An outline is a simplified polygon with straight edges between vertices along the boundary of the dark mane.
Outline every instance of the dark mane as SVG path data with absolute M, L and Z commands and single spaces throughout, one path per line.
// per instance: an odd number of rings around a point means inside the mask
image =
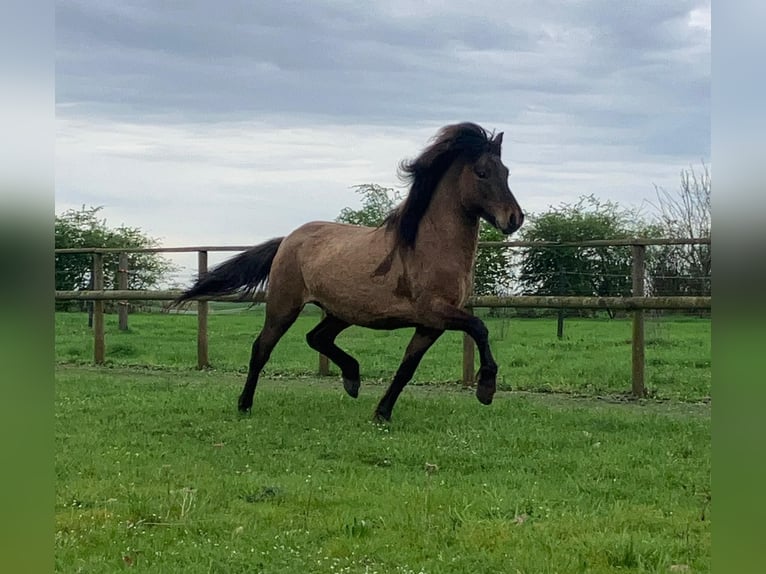
M 405 181 L 410 182 L 410 190 L 405 200 L 387 216 L 384 223 L 388 229 L 396 231 L 397 243 L 406 247 L 414 247 L 419 225 L 429 205 L 437 186 L 448 169 L 458 159 L 474 162 L 485 153 L 500 153 L 499 146 L 494 146 L 490 135 L 483 127 L 467 122 L 444 127 L 435 137 L 432 144 L 428 147 L 415 159 L 402 162 L 400 166 L 400 177 Z

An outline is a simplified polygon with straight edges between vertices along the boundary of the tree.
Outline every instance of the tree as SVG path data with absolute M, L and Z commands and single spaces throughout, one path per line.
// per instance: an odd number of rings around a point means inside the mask
M 381 225 L 388 214 L 396 207 L 397 203 L 403 199 L 400 193 L 392 188 L 386 188 L 377 184 L 371 183 L 354 186 L 355 191 L 362 196 L 362 209 L 354 210 L 348 207 L 341 210 L 340 215 L 336 218 L 338 222 L 370 227 L 377 227 Z
M 510 265 L 509 253 L 506 248 L 480 248 L 477 253 L 474 271 L 474 294 L 479 295 L 500 295 L 507 294 L 512 280 Z M 479 241 L 490 241 L 497 242 L 507 240 L 504 233 L 482 219 L 480 224 Z
M 630 295 L 632 290 L 631 273 L 631 255 L 629 247 L 607 246 L 603 247 L 535 247 L 525 249 L 522 255 L 521 268 L 519 279 L 524 294 L 538 295 L 617 296 Z M 538 215 L 531 215 L 528 222 L 522 230 L 522 239 L 530 241 L 573 242 L 589 240 L 626 238 L 652 232 L 634 210 L 625 209 L 613 202 L 603 202 L 590 195 L 581 197 L 575 204 L 564 204 Z
M 149 248 L 158 246 L 158 240 L 148 236 L 139 228 L 122 225 L 115 228 L 108 227 L 105 220 L 98 217 L 102 207 L 83 207 L 78 210 L 70 209 L 55 217 L 55 248 L 81 248 L 92 247 L 115 248 Z M 159 254 L 153 253 L 128 253 L 128 289 L 149 289 L 159 284 L 175 267 L 171 262 Z M 90 288 L 92 269 L 92 256 L 88 254 L 55 254 L 55 286 L 57 290 L 81 290 Z M 118 253 L 104 255 L 104 281 L 106 290 L 113 288 L 117 282 L 118 264 Z
M 348 207 L 344 208 L 335 220 L 339 222 L 374 227 L 381 226 L 386 217 L 403 198 L 397 190 L 370 183 L 355 186 L 355 191 L 362 196 L 362 209 L 355 210 Z M 492 295 L 500 294 L 507 289 L 510 281 L 509 264 L 506 252 L 500 249 L 479 249 L 474 270 L 474 293 L 481 295 Z M 480 228 L 479 239 L 483 241 L 502 241 L 505 236 L 498 230 L 482 220 Z
M 711 202 L 712 180 L 707 166 L 703 164 L 700 173 L 695 172 L 693 168 L 681 171 L 681 180 L 679 189 L 673 193 L 655 185 L 658 202 L 654 205 L 656 226 L 664 237 L 677 238 L 711 238 Z M 658 247 L 648 263 L 649 281 L 653 292 L 658 295 L 711 295 L 711 252 L 710 245 L 672 245 Z

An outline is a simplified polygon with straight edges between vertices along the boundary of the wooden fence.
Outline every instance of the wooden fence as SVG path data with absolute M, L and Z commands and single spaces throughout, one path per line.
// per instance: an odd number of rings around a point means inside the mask
M 543 308 L 566 309 L 607 309 L 632 311 L 632 394 L 638 398 L 646 395 L 644 366 L 645 358 L 644 310 L 710 310 L 712 301 L 710 296 L 646 297 L 644 288 L 646 247 L 653 245 L 673 245 L 710 244 L 710 239 L 637 239 L 597 240 L 564 243 L 514 241 L 504 242 L 480 242 L 479 248 L 548 247 L 581 247 L 630 246 L 632 251 L 632 297 L 530 296 L 472 296 L 465 307 L 470 313 L 476 308 Z M 253 246 L 201 246 L 193 247 L 129 249 L 119 248 L 90 248 L 56 249 L 55 254 L 91 253 L 93 258 L 93 290 L 55 291 L 55 300 L 93 300 L 94 364 L 103 364 L 105 357 L 104 319 L 104 301 L 119 301 L 119 324 L 121 329 L 127 329 L 127 302 L 133 300 L 172 301 L 179 295 L 180 291 L 153 291 L 127 290 L 127 252 L 153 253 L 194 252 L 198 253 L 198 274 L 208 271 L 208 252 L 244 251 Z M 208 341 L 208 301 L 251 302 L 264 302 L 264 293 L 259 293 L 253 298 L 244 299 L 239 295 L 197 298 L 197 366 L 200 370 L 209 366 Z M 117 290 L 105 290 L 103 256 L 107 253 L 120 253 Z M 466 385 L 473 383 L 475 369 L 475 346 L 470 337 L 464 335 L 462 379 Z M 319 369 L 321 375 L 329 375 L 329 365 L 326 357 L 320 356 Z

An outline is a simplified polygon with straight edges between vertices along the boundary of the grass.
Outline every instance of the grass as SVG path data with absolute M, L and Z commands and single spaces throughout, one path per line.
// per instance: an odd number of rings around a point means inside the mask
M 493 351 L 500 367 L 498 388 L 594 395 L 613 395 L 629 391 L 631 383 L 631 320 L 587 319 L 566 319 L 564 340 L 557 340 L 555 319 L 500 318 L 487 318 Z M 647 387 L 655 398 L 691 401 L 706 400 L 711 394 L 711 362 L 710 321 L 705 319 L 649 319 L 646 328 L 646 367 Z M 116 315 L 106 316 L 107 364 L 111 366 L 140 366 L 184 371 L 196 366 L 196 315 L 135 314 L 130 316 L 130 331 L 119 332 Z M 243 373 L 248 362 L 251 343 L 263 323 L 263 308 L 226 312 L 220 304 L 209 318 L 210 361 L 217 371 Z M 352 327 L 338 337 L 338 344 L 360 360 L 363 381 L 388 381 L 396 370 L 412 330 L 374 331 Z M 317 355 L 305 343 L 305 335 L 318 321 L 317 312 L 305 312 L 276 348 L 265 370 L 266 377 L 314 377 L 318 362 Z M 92 359 L 92 337 L 85 314 L 59 312 L 56 316 L 56 354 L 59 363 L 87 365 Z M 456 382 L 461 377 L 462 334 L 446 333 L 427 354 L 416 374 L 413 383 Z
M 457 385 L 412 387 L 401 396 L 391 425 L 375 426 L 368 419 L 385 386 L 366 382 L 357 401 L 346 396 L 337 381 L 289 377 L 261 381 L 251 417 L 238 417 L 233 404 L 242 380 L 235 371 L 197 372 L 184 368 L 152 370 L 119 367 L 121 362 L 191 365 L 188 317 L 131 317 L 134 331 L 128 335 L 109 334 L 111 352 L 118 343 L 136 348 L 135 355 L 112 356 L 113 368 L 58 365 L 56 392 L 56 571 L 69 573 L 154 572 L 218 573 L 508 573 L 706 572 L 710 571 L 710 405 L 651 401 L 641 405 L 535 393 L 499 393 L 492 407 L 484 407 Z M 548 330 L 534 352 L 520 341 L 529 324 L 510 322 L 512 356 L 529 364 L 510 367 L 517 382 L 531 376 L 550 343 L 548 362 L 559 360 L 570 344 L 591 340 L 596 326 L 571 322 L 567 327 L 570 339 L 559 344 Z M 238 369 L 247 345 L 240 330 L 252 333 L 256 326 L 247 321 L 236 327 L 213 318 L 215 361 Z M 447 342 L 425 372 L 439 378 L 438 357 L 450 355 L 450 372 L 458 367 Z M 59 358 L 78 346 L 76 333 L 59 333 Z M 277 360 L 275 370 L 307 369 L 286 351 Z M 364 353 L 369 373 L 373 355 L 388 352 L 384 343 Z M 661 328 L 677 337 L 687 327 L 674 324 Z M 607 340 L 618 340 L 625 335 L 616 329 Z M 60 330 L 74 319 L 58 317 Z M 603 344 L 603 351 L 612 358 L 612 345 Z M 559 369 L 571 375 L 573 366 Z

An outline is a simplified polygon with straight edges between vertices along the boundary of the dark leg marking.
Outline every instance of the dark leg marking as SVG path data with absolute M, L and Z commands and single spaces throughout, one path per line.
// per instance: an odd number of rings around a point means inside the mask
M 360 370 L 358 361 L 338 347 L 334 342 L 338 334 L 348 327 L 348 323 L 328 314 L 306 337 L 307 342 L 311 348 L 325 355 L 341 369 L 344 389 L 353 399 L 358 397 L 360 382 Z
M 430 347 L 436 342 L 443 332 L 442 330 L 418 327 L 406 350 L 402 361 L 388 389 L 376 408 L 374 419 L 390 421 L 392 410 L 402 390 L 411 379 L 421 360 Z
M 238 404 L 239 411 L 244 413 L 251 410 L 254 394 L 260 373 L 270 356 L 273 349 L 284 334 L 294 322 L 300 312 L 300 308 L 292 311 L 287 315 L 282 317 L 269 316 L 267 307 L 267 314 L 264 327 L 253 343 L 251 353 L 247 378 L 243 389 L 239 397 Z
M 478 348 L 480 360 L 476 393 L 477 399 L 483 404 L 487 405 L 491 404 L 496 390 L 496 377 L 498 368 L 490 349 L 488 331 L 482 320 L 458 308 L 444 304 L 440 310 L 447 330 L 458 330 L 466 333 L 473 338 Z

